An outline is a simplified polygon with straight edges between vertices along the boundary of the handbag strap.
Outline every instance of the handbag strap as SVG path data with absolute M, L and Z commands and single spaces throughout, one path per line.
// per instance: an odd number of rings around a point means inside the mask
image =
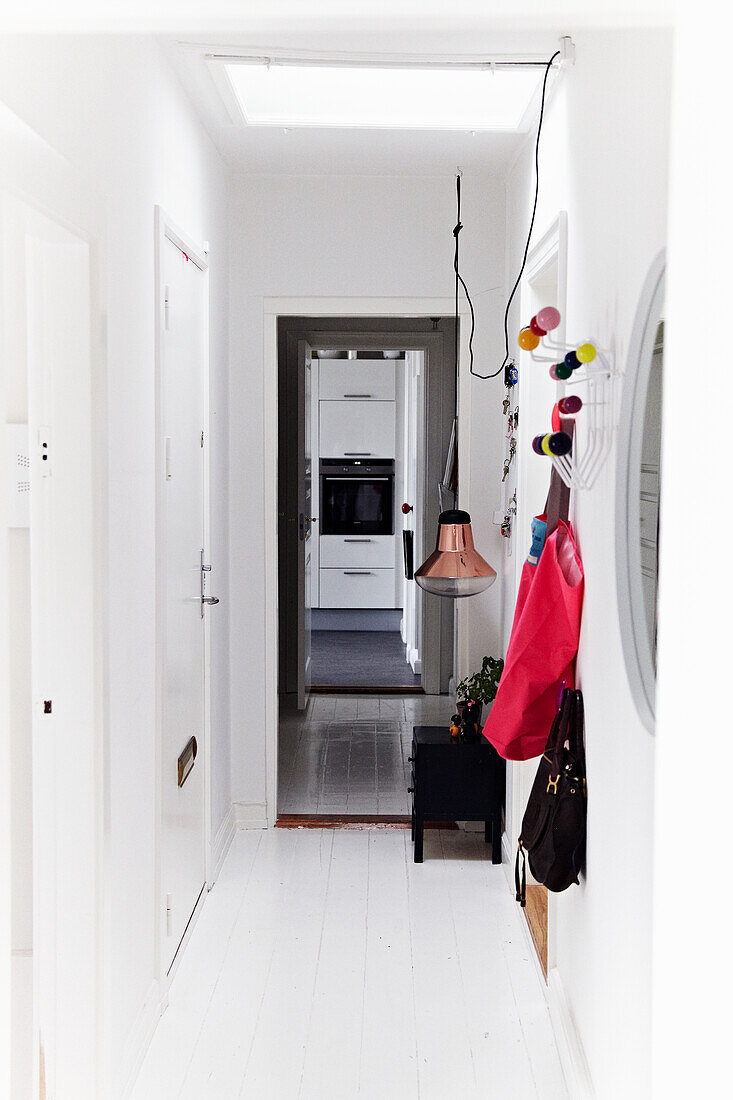
M 546 757 L 554 756 L 563 709 L 566 697 L 570 690 L 565 688 L 560 706 L 556 712 L 553 720 L 544 751 Z
M 570 731 L 569 747 L 575 759 L 582 762 L 582 766 L 583 774 L 585 774 L 585 751 L 584 728 L 584 705 L 582 691 L 576 689 L 573 693 L 574 697 L 574 719 Z
M 549 489 L 544 511 L 546 515 L 546 539 L 556 530 L 560 519 L 567 523 L 569 518 L 570 489 L 563 481 L 552 463 Z M 575 418 L 560 418 L 561 429 L 569 435 L 574 442 Z
M 526 907 L 526 858 L 524 849 L 521 840 L 519 840 L 517 853 L 515 861 L 515 889 L 516 901 L 519 902 L 522 908 Z M 522 861 L 520 873 L 520 856 Z
M 569 740 L 569 751 L 573 752 L 573 743 L 575 739 L 576 709 L 575 692 L 570 689 L 566 689 L 563 695 L 563 700 L 556 732 L 553 750 L 553 766 L 557 775 L 562 771 L 565 740 Z

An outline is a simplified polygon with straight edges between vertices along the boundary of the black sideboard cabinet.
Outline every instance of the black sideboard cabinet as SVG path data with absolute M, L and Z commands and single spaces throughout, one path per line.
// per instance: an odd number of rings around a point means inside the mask
M 412 836 L 414 843 L 414 862 L 423 862 L 423 833 L 425 820 L 448 820 L 485 821 L 485 841 L 492 843 L 492 863 L 501 864 L 502 811 L 505 787 L 505 762 L 482 735 L 476 743 L 466 744 L 452 741 L 449 730 L 444 726 L 414 726 L 413 731 L 411 762 L 411 784 L 408 790 L 412 795 Z

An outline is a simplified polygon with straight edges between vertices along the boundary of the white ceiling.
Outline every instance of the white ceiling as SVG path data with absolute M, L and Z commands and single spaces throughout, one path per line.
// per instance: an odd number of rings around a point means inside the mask
M 212 0 L 204 7 L 199 0 L 170 0 L 177 14 L 171 23 L 159 22 L 162 43 L 211 136 L 225 158 L 246 173 L 454 174 L 457 167 L 503 176 L 527 134 L 396 131 L 314 129 L 273 130 L 233 124 L 203 55 L 225 49 L 271 54 L 282 51 L 422 57 L 551 56 L 558 47 L 560 37 L 625 26 L 671 23 L 674 0 L 608 0 L 600 6 L 584 0 L 291 0 Z M 153 10 L 162 0 L 126 0 L 127 19 L 140 9 Z M 211 30 L 201 30 L 209 17 Z
M 429 26 L 443 38 L 465 28 L 473 39 L 485 28 L 501 33 L 511 28 L 553 31 L 561 23 L 566 34 L 582 28 L 673 25 L 676 0 L 605 0 L 601 4 L 584 0 L 209 0 L 205 5 L 199 0 L 78 0 L 27 0 L 22 4 L 6 4 L 0 8 L 0 28 L 9 32 L 196 34 L 199 41 L 217 28 L 222 33 L 270 35 L 274 28 L 289 35 L 301 31 L 312 31 L 314 27 L 345 28 L 364 37 L 379 33 L 388 24 L 399 32 L 402 28 L 414 37 Z
M 449 33 L 394 26 L 387 35 L 383 25 L 355 34 L 333 22 L 321 25 L 319 30 L 298 28 L 295 24 L 268 37 L 182 36 L 162 40 L 165 51 L 221 154 L 243 172 L 261 174 L 367 174 L 454 175 L 457 167 L 487 175 L 504 175 L 527 134 L 477 132 L 369 130 L 304 128 L 287 130 L 234 124 L 204 56 L 210 52 L 239 50 L 267 54 L 291 50 L 419 57 L 444 56 L 474 58 L 489 54 L 549 56 L 557 49 L 560 32 L 477 33 L 476 27 L 453 27 Z

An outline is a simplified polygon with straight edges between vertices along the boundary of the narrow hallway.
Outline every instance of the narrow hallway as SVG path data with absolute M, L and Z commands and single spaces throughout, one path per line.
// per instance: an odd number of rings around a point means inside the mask
M 239 4 L 54 5 L 41 0 L 0 17 L 0 294 L 1 566 L 0 646 L 4 909 L 0 929 L 7 1022 L 0 1054 L 0 1100 L 718 1100 L 727 1079 L 727 942 L 711 928 L 709 889 L 730 796 L 730 670 L 719 624 L 733 617 L 733 589 L 720 563 L 733 459 L 722 269 L 731 204 L 724 164 L 730 10 L 678 0 L 480 4 L 477 0 L 255 0 Z M 693 749 L 706 791 L 690 829 L 680 813 L 680 765 Z
M 413 1098 L 534 1097 L 550 1100 L 567 1096 L 540 978 L 520 912 L 507 888 L 504 870 L 491 864 L 481 834 L 436 830 L 425 834 L 425 864 L 414 866 L 408 830 L 299 830 L 239 831 L 187 948 L 133 1095 L 133 1100 L 193 1099 L 324 1100 L 409 1100 Z

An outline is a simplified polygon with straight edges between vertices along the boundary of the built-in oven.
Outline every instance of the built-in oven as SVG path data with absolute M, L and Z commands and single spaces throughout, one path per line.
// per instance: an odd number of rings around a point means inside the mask
M 325 458 L 320 461 L 321 504 L 320 513 L 320 533 L 324 535 L 392 535 L 394 531 L 394 459 L 331 459 Z

